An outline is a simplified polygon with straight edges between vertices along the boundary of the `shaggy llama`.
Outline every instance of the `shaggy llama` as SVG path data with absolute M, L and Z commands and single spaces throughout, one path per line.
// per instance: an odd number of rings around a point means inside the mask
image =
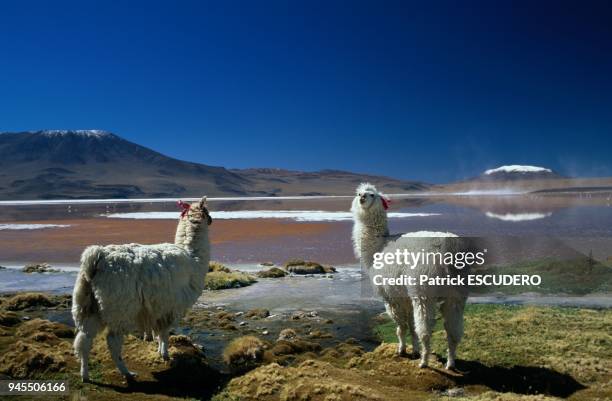
M 204 289 L 205 276 L 208 271 L 210 249 L 208 235 L 208 227 L 212 222 L 204 197 L 191 205 L 180 203 L 183 209 L 178 225 L 174 244 L 167 243 L 152 245 L 130 244 L 87 247 L 81 257 L 81 269 L 76 281 L 73 296 L 72 314 L 78 331 L 74 343 L 75 352 L 81 363 L 81 376 L 83 381 L 89 381 L 88 366 L 89 353 L 96 334 L 104 328 L 108 328 L 106 340 L 111 356 L 120 373 L 130 381 L 135 374 L 128 370 L 121 355 L 124 334 L 132 332 L 154 332 L 158 335 L 160 355 L 167 361 L 169 331 L 195 302 Z
M 373 269 L 374 255 L 379 252 L 390 253 L 407 250 L 417 252 L 458 252 L 469 247 L 469 240 L 460 238 L 450 233 L 420 232 L 389 236 L 387 211 L 389 200 L 371 184 L 363 183 L 357 189 L 357 195 L 353 200 L 351 209 L 354 219 L 354 223 L 352 236 L 355 254 L 367 271 L 371 281 L 376 274 L 383 277 L 394 278 L 404 275 L 416 278 L 417 285 L 411 286 L 384 284 L 375 287 L 385 303 L 386 310 L 397 326 L 396 333 L 399 341 L 398 354 L 406 355 L 406 340 L 407 330 L 411 335 L 413 356 L 418 357 L 420 348 L 420 367 L 426 367 L 431 353 L 430 341 L 435 321 L 435 308 L 439 303 L 444 322 L 448 344 L 448 356 L 446 368 L 453 369 L 455 365 L 456 349 L 463 334 L 463 313 L 467 294 L 466 287 L 451 287 L 437 288 L 418 284 L 419 275 L 426 275 L 430 277 L 445 277 L 449 275 L 465 275 L 468 271 L 461 271 L 442 263 L 427 265 L 419 262 L 413 269 L 396 263 L 386 264 L 380 269 Z

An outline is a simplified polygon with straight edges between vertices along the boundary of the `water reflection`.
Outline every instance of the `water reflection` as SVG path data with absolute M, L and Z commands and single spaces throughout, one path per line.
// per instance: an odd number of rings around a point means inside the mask
M 516 222 L 529 221 L 541 219 L 552 216 L 552 212 L 542 213 L 509 213 L 501 214 L 490 212 L 486 212 L 485 214 L 487 217 L 510 222 Z

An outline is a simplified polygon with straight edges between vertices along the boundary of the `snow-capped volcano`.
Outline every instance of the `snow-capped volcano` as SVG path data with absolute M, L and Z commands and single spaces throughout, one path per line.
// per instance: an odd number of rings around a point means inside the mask
M 508 165 L 502 166 L 497 168 L 486 170 L 484 174 L 489 175 L 494 174 L 499 172 L 510 173 L 536 173 L 545 172 L 552 173 L 552 170 L 542 167 L 533 166 L 525 165 Z
M 29 133 L 36 133 L 47 136 L 65 136 L 72 135 L 86 137 L 98 137 L 113 136 L 113 134 L 109 131 L 93 129 L 94 130 L 51 130 L 33 131 L 29 131 Z
M 543 167 L 527 165 L 506 165 L 486 170 L 479 178 L 487 180 L 508 180 L 531 179 L 562 178 L 561 176 L 551 170 L 551 169 Z

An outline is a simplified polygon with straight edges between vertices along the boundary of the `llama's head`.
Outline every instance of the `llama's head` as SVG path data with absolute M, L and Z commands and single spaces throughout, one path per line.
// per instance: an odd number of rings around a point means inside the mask
M 362 218 L 371 215 L 386 216 L 386 210 L 388 209 L 390 201 L 371 184 L 369 183 L 362 183 L 357 188 L 355 197 L 353 200 L 351 210 L 355 217 Z
M 179 205 L 182 209 L 181 215 L 181 219 L 187 219 L 191 223 L 199 226 L 202 222 L 206 221 L 207 225 L 212 224 L 212 219 L 209 212 L 207 208 L 206 195 L 198 201 L 191 204 L 186 204 L 179 201 Z

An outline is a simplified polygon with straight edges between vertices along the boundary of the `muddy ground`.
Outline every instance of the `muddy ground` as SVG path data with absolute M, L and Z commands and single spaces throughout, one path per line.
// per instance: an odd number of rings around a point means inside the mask
M 434 358 L 429 369 L 419 369 L 417 360 L 396 356 L 392 324 L 382 316 L 371 319 L 372 341 L 345 338 L 336 330 L 334 321 L 314 311 L 300 311 L 285 315 L 262 309 L 237 311 L 211 306 L 196 306 L 184 319 L 171 340 L 171 360 L 165 363 L 156 352 L 156 343 L 144 341 L 136 335 L 126 337 L 123 354 L 128 367 L 139 374 L 135 382 L 128 384 L 117 372 L 110 358 L 103 336 L 97 337 L 91 357 L 91 383 L 81 384 L 78 373 L 78 363 L 72 352 L 73 328 L 56 320 L 69 312 L 70 296 L 28 293 L 0 297 L 0 374 L 3 378 L 68 380 L 72 394 L 57 399 L 82 400 L 145 400 L 201 399 L 230 400 L 488 400 L 610 400 L 612 396 L 612 335 L 612 311 L 562 308 L 469 305 L 466 314 L 466 334 L 459 351 L 458 370 L 450 373 L 444 369 L 444 333 L 438 325 L 434 337 Z M 209 331 L 219 337 L 221 344 L 233 344 L 222 357 L 202 347 L 188 334 L 197 331 Z M 22 396 L 24 400 L 41 398 Z

